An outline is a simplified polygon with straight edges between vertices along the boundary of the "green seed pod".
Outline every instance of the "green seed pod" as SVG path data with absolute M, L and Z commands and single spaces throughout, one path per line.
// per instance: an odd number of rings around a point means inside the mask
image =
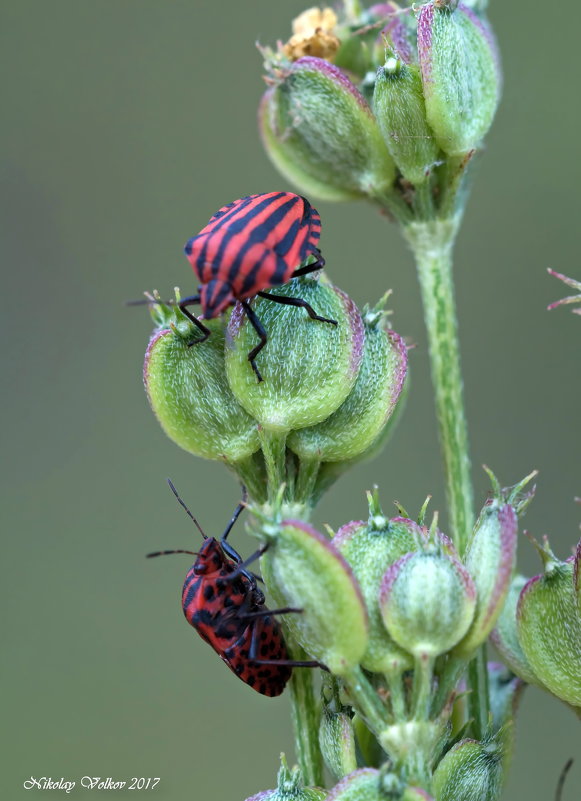
M 460 742 L 447 752 L 434 772 L 432 787 L 436 801 L 495 801 L 499 798 L 502 786 L 503 773 L 502 762 L 502 750 L 498 743 L 484 743 L 467 739 Z
M 380 435 L 392 416 L 403 389 L 407 373 L 407 348 L 402 338 L 394 332 L 384 327 L 384 313 L 378 309 L 363 314 L 365 336 L 362 362 L 354 387 L 340 407 L 326 419 L 317 425 L 294 431 L 288 437 L 287 444 L 301 460 L 330 462 L 351 460 L 362 454 Z
M 276 789 L 268 790 L 263 791 L 245 800 L 248 801 L 324 801 L 327 797 L 327 792 L 321 788 L 305 787 L 303 782 L 302 775 L 298 767 L 289 770 L 284 754 L 281 754 L 281 767 L 278 772 L 277 783 L 278 785 Z
M 357 768 L 357 762 L 355 750 L 355 741 L 352 721 L 350 716 L 344 712 L 336 712 L 325 706 L 321 718 L 319 733 L 319 743 L 324 760 L 327 767 L 335 779 L 339 780 Z
M 476 591 L 471 576 L 457 560 L 444 555 L 430 552 L 416 552 L 405 555 L 392 565 L 383 576 L 379 596 L 379 604 L 385 626 L 397 644 L 416 657 L 435 657 L 448 651 L 464 636 L 473 619 L 476 600 Z
M 423 183 L 429 176 L 432 167 L 442 156 L 433 132 L 427 122 L 424 97 L 419 69 L 414 65 L 407 65 L 393 56 L 389 56 L 384 66 L 379 69 L 376 77 L 373 100 L 373 107 L 379 127 L 389 150 L 397 166 L 404 178 L 416 186 Z
M 487 23 L 470 9 L 461 5 L 452 10 L 451 3 L 434 0 L 420 7 L 418 19 L 418 53 L 428 122 L 441 148 L 449 155 L 464 155 L 478 146 L 490 127 L 500 98 L 501 78 L 498 54 L 493 34 Z
M 195 327 L 178 311 L 167 308 L 166 326 L 153 333 L 146 353 L 143 373 L 145 386 L 151 407 L 167 435 L 182 448 L 200 457 L 224 461 L 234 464 L 249 457 L 259 449 L 259 442 L 256 421 L 243 409 L 233 394 L 227 381 L 224 360 L 224 333 L 222 320 L 218 319 L 204 321 L 212 333 L 204 343 L 188 347 L 197 337 Z M 159 319 L 163 311 L 156 308 L 155 313 Z
M 474 581 L 477 593 L 476 610 L 472 624 L 467 634 L 454 650 L 454 654 L 467 658 L 487 639 L 501 612 L 508 592 L 515 562 L 518 526 L 516 512 L 512 506 L 494 498 L 486 503 L 479 517 L 464 560 L 465 565 Z
M 308 195 L 328 200 L 344 200 L 365 196 L 376 197 L 384 195 L 391 189 L 395 176 L 395 167 L 367 102 L 342 70 L 320 58 L 303 57 L 278 74 L 278 83 L 266 92 L 261 105 L 259 117 L 261 132 L 267 153 L 281 173 Z
M 381 788 L 381 775 L 379 771 L 371 768 L 364 768 L 355 771 L 341 781 L 331 790 L 327 801 L 385 801 L 386 797 Z
M 384 574 L 391 565 L 406 554 L 419 548 L 422 537 L 421 528 L 411 520 L 404 518 L 385 519 L 381 511 L 376 492 L 368 495 L 370 515 L 367 524 L 359 521 L 346 524 L 337 533 L 332 543 L 341 553 L 350 565 L 362 591 L 369 617 L 369 637 L 367 649 L 361 663 L 364 668 L 370 671 L 396 677 L 414 666 L 410 654 L 398 645 L 386 630 L 379 605 L 379 592 Z
M 267 524 L 262 527 L 262 534 L 271 546 L 261 559 L 262 576 L 278 607 L 303 608 L 303 613 L 285 615 L 285 624 L 294 639 L 315 659 L 325 664 L 334 675 L 341 676 L 359 664 L 367 646 L 367 615 L 359 587 L 348 564 L 327 538 L 302 521 L 286 520 L 278 524 Z
M 517 575 L 512 579 L 503 608 L 491 636 L 492 642 L 513 673 L 529 684 L 542 686 L 532 669 L 522 649 L 518 639 L 516 613 L 518 601 L 521 591 L 529 580 L 523 576 Z
M 275 289 L 274 295 L 304 299 L 317 314 L 338 324 L 311 319 L 305 309 L 256 298 L 252 305 L 267 332 L 268 340 L 256 360 L 264 381 L 258 382 L 248 360 L 248 353 L 258 342 L 257 335 L 240 305 L 235 306 L 228 325 L 226 343 L 226 368 L 229 384 L 241 406 L 267 430 L 285 433 L 293 429 L 312 425 L 325 419 L 339 407 L 351 391 L 356 381 L 362 357 L 364 334 L 361 316 L 350 298 L 326 280 L 304 276 Z
M 544 573 L 529 580 L 520 594 L 517 609 L 517 629 L 519 641 L 526 658 L 534 673 L 550 692 L 574 707 L 581 707 L 581 621 L 574 590 L 574 570 L 573 557 L 564 563 L 556 558 L 545 540 L 544 547 L 537 546 L 544 563 Z

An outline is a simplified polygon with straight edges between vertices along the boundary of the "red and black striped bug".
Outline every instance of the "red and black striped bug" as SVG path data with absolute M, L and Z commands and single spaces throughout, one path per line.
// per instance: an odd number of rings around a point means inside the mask
M 319 214 L 304 197 L 288 192 L 273 192 L 243 197 L 228 204 L 215 213 L 201 232 L 186 243 L 185 252 L 201 284 L 199 293 L 182 299 L 178 307 L 204 335 L 190 345 L 199 344 L 208 338 L 210 330 L 186 308 L 194 304 L 201 304 L 203 317 L 207 319 L 216 317 L 237 301 L 241 303 L 249 320 L 261 340 L 247 355 L 258 381 L 263 380 L 254 359 L 267 343 L 267 333 L 248 301 L 257 295 L 271 301 L 304 308 L 312 319 L 336 325 L 336 321 L 319 316 L 305 300 L 266 293 L 261 290 L 287 283 L 290 279 L 321 269 L 325 263 L 318 246 L 321 224 Z M 311 256 L 316 260 L 305 266 L 299 266 Z
M 202 534 L 204 542 L 198 553 L 185 550 L 160 551 L 148 554 L 148 558 L 177 553 L 193 554 L 197 557 L 187 574 L 182 592 L 182 609 L 187 620 L 239 678 L 261 694 L 273 697 L 282 693 L 291 675 L 292 667 L 321 667 L 320 663 L 313 661 L 302 662 L 290 660 L 280 627 L 273 615 L 301 611 L 290 607 L 274 610 L 266 609 L 264 595 L 257 585 L 257 576 L 247 570 L 247 566 L 265 551 L 265 546 L 244 562 L 238 553 L 226 540 L 245 505 L 243 500 L 237 507 L 220 540 L 205 535 L 196 519 L 180 497 L 169 479 L 169 485 L 177 499 Z

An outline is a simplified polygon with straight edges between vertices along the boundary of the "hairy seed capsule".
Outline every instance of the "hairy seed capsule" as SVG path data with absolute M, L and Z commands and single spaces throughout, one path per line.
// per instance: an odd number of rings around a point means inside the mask
M 205 342 L 190 347 L 189 343 L 196 339 L 195 329 L 179 311 L 171 311 L 173 328 L 166 327 L 154 333 L 147 349 L 144 366 L 144 382 L 150 404 L 166 434 L 182 448 L 200 457 L 224 461 L 233 464 L 249 457 L 259 449 L 259 442 L 256 421 L 245 411 L 232 393 L 226 378 L 224 359 L 224 337 L 223 324 L 220 319 L 209 320 L 205 323 L 212 333 Z
M 364 196 L 375 197 L 383 195 L 391 189 L 395 176 L 395 167 L 368 104 L 343 71 L 320 58 L 304 57 L 293 63 L 279 78 L 277 84 L 267 91 L 262 102 L 259 115 L 262 137 L 268 155 L 281 173 L 308 195 L 328 200 L 344 200 Z
M 328 539 L 307 524 L 297 520 L 286 520 L 275 526 L 264 527 L 263 534 L 271 544 L 261 560 L 262 575 L 277 606 L 301 608 L 304 612 L 285 616 L 285 623 L 294 638 L 311 657 L 323 663 L 334 675 L 341 676 L 360 663 L 367 644 L 367 615 L 359 587 L 347 563 Z
M 416 552 L 405 555 L 391 566 L 383 576 L 379 597 L 379 604 L 386 629 L 396 642 L 407 651 L 417 657 L 435 657 L 448 651 L 464 636 L 474 616 L 476 593 L 473 581 L 464 567 L 454 558 L 430 552 Z
M 311 319 L 306 310 L 258 298 L 252 304 L 268 335 L 267 343 L 257 357 L 257 363 L 264 380 L 258 383 L 248 361 L 248 353 L 258 342 L 257 334 L 240 306 L 234 308 L 228 325 L 226 345 L 226 370 L 230 386 L 242 407 L 267 430 L 281 432 L 313 425 L 328 417 L 341 405 L 355 384 L 361 363 L 364 343 L 364 334 L 361 316 L 350 298 L 326 280 L 304 276 L 275 289 L 271 294 L 305 300 L 318 315 L 338 324 Z
M 387 519 L 371 508 L 374 498 L 370 495 L 370 515 L 367 523 L 359 522 L 348 523 L 339 530 L 332 542 L 351 566 L 362 590 L 369 616 L 369 637 L 367 649 L 361 663 L 364 668 L 373 672 L 396 676 L 414 666 L 409 653 L 398 645 L 386 630 L 379 606 L 379 593 L 383 577 L 387 569 L 405 554 L 417 550 L 422 539 L 421 529 L 415 522 L 404 518 Z
M 370 314 L 363 316 L 365 337 L 362 361 L 355 385 L 343 403 L 337 410 L 318 425 L 292 431 L 286 443 L 301 460 L 310 461 L 333 462 L 350 460 L 362 454 L 380 435 L 391 419 L 403 390 L 407 372 L 407 348 L 402 338 L 394 332 L 384 328 L 383 314 Z

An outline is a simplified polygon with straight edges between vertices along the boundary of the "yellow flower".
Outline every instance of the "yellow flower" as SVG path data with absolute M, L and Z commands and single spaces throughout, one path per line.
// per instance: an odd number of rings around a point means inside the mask
M 313 56 L 329 60 L 334 56 L 340 45 L 340 41 L 332 31 L 337 24 L 337 17 L 333 10 L 329 8 L 322 9 L 314 7 L 305 11 L 292 21 L 293 35 L 283 47 L 283 53 L 290 61 L 295 61 L 304 56 Z

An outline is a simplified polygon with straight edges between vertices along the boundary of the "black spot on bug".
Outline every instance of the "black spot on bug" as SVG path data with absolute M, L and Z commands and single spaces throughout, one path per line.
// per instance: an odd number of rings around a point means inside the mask
M 215 594 L 215 592 L 214 588 L 212 584 L 206 584 L 203 591 L 204 599 L 208 601 L 213 599 Z

